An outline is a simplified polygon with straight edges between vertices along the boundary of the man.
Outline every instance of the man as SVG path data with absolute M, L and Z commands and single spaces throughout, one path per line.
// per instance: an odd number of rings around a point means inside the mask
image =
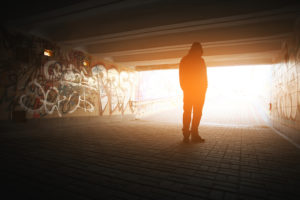
M 184 138 L 182 142 L 189 142 L 191 134 L 191 142 L 204 142 L 204 139 L 200 137 L 198 132 L 198 128 L 202 115 L 202 111 L 205 99 L 205 96 L 207 88 L 207 71 L 205 62 L 202 57 L 203 51 L 201 44 L 198 42 L 194 42 L 191 47 L 187 55 L 183 57 L 180 63 L 179 69 L 179 73 L 180 85 L 183 91 L 183 112 L 183 127 L 182 129 Z M 190 126 L 192 110 L 193 110 L 193 116 L 191 129 L 190 131 Z

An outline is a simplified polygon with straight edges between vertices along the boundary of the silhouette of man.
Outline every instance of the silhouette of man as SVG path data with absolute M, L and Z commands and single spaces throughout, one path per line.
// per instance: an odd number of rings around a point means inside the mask
M 205 62 L 202 57 L 203 51 L 201 44 L 198 42 L 194 42 L 191 47 L 187 55 L 182 58 L 180 64 L 179 69 L 179 73 L 180 85 L 183 91 L 183 127 L 182 129 L 184 138 L 182 142 L 189 142 L 191 134 L 191 142 L 204 142 L 204 139 L 200 137 L 198 132 L 198 128 L 202 115 L 202 111 L 205 99 L 206 92 L 207 88 L 207 71 Z M 192 121 L 191 130 L 190 131 L 190 126 L 192 110 L 193 110 L 193 117 Z

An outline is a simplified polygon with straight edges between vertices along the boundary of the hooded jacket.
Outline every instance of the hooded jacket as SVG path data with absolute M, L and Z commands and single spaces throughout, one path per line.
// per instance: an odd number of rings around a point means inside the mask
M 207 70 L 205 62 L 201 55 L 197 52 L 190 51 L 188 55 L 184 56 L 181 61 L 179 67 L 179 73 L 180 85 L 183 91 L 186 92 L 200 92 L 206 90 L 208 85 L 207 80 Z

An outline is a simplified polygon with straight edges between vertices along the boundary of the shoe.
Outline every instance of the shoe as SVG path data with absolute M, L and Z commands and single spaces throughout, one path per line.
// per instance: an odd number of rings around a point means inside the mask
M 189 138 L 191 133 L 189 130 L 182 129 L 182 132 L 183 136 Z
M 189 143 L 190 141 L 189 137 L 184 137 L 183 139 L 183 143 Z
M 202 136 L 199 136 L 198 132 L 195 132 L 191 134 L 191 142 L 198 143 L 204 142 L 206 140 L 200 137 Z
M 190 139 L 190 132 L 191 131 L 182 129 L 183 137 L 184 137 L 183 140 L 184 143 L 189 143 L 190 141 L 189 137 Z

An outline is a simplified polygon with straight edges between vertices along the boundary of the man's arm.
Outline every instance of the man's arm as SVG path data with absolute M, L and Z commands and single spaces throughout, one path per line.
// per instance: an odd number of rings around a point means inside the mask
M 205 62 L 203 58 L 201 59 L 202 63 L 200 64 L 202 64 L 204 68 L 203 72 L 204 70 L 203 78 L 205 79 L 206 89 L 208 87 L 207 74 L 207 67 Z
M 183 65 L 183 61 L 182 59 L 179 65 L 179 78 L 181 89 L 184 90 L 184 75 L 183 68 L 184 70 Z

